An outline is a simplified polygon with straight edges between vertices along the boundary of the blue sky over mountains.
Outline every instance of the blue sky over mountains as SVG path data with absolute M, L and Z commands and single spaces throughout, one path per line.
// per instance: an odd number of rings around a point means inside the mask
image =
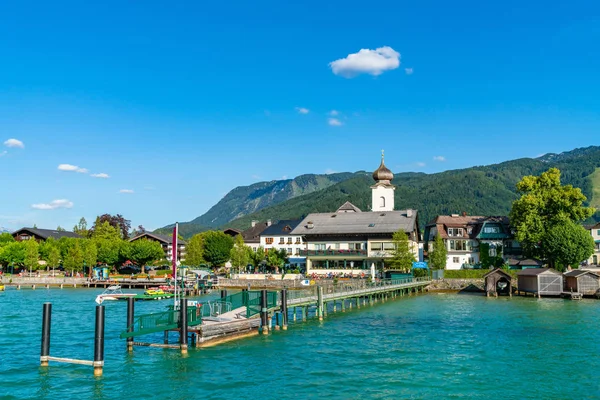
M 199 216 L 235 186 L 309 173 L 376 169 L 382 147 L 386 152 L 386 164 L 395 171 L 435 172 L 596 145 L 600 124 L 600 51 L 600 5 L 594 1 L 489 3 L 476 1 L 440 2 L 278 2 L 102 2 L 58 2 L 6 2 L 0 6 L 0 167 L 4 173 L 0 187 L 0 227 L 15 228 L 25 225 L 72 227 L 82 215 L 89 220 L 100 213 L 120 213 L 137 223 L 153 229 L 176 220 L 184 221 Z

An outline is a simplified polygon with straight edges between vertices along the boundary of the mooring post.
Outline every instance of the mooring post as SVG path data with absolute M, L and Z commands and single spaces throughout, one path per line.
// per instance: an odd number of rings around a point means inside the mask
M 227 290 L 225 289 L 221 289 L 220 296 L 221 294 L 221 299 L 225 298 L 226 296 L 227 298 Z
M 287 289 L 283 289 L 281 292 L 281 302 L 282 324 L 282 328 L 283 330 L 287 330 L 288 326 L 288 317 L 287 296 Z
M 187 299 L 181 299 L 180 302 L 180 344 L 181 354 L 188 354 L 188 342 L 187 309 Z
M 318 286 L 317 291 L 318 289 L 318 303 L 317 307 L 318 315 L 319 320 L 322 321 L 323 320 L 324 312 L 323 293 L 323 288 L 322 286 Z
M 282 323 L 282 319 L 281 312 L 275 312 L 275 330 L 280 330 Z
M 43 304 L 42 332 L 41 344 L 40 363 L 41 366 L 46 367 L 48 366 L 48 361 L 50 346 L 51 322 L 51 318 L 52 304 L 48 302 Z
M 96 308 L 95 335 L 94 350 L 94 360 L 93 364 L 94 370 L 94 376 L 102 376 L 103 372 L 104 358 L 104 338 L 105 316 L 105 307 L 99 304 Z
M 127 300 L 127 332 L 131 333 L 132 331 L 133 333 L 134 315 L 134 301 L 133 297 L 128 297 Z M 133 351 L 133 347 L 134 339 L 133 337 L 128 337 L 127 340 L 127 349 L 129 352 Z
M 268 312 L 267 303 L 267 290 L 261 290 L 261 312 L 260 310 L 261 319 L 262 333 L 267 334 L 268 334 L 269 328 Z

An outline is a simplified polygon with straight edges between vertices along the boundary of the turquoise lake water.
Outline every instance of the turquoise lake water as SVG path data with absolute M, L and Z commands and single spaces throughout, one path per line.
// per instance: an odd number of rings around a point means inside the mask
M 250 398 L 411 399 L 432 398 L 583 399 L 600 398 L 600 302 L 592 300 L 572 301 L 558 299 L 508 298 L 490 299 L 477 295 L 430 294 L 408 297 L 329 315 L 324 321 L 292 322 L 288 331 L 258 336 L 203 349 L 191 349 L 188 357 L 182 358 L 177 350 L 135 348 L 133 355 L 127 354 L 124 340 L 117 338 L 126 325 L 126 303 L 106 302 L 106 332 L 104 377 L 93 378 L 92 367 L 51 363 L 48 369 L 39 368 L 42 305 L 46 300 L 53 303 L 51 356 L 93 359 L 94 298 L 102 289 L 83 289 L 17 290 L 10 288 L 0 294 L 0 399 L 223 399 Z M 136 314 L 163 310 L 167 302 L 136 302 Z M 161 343 L 162 333 L 147 338 Z

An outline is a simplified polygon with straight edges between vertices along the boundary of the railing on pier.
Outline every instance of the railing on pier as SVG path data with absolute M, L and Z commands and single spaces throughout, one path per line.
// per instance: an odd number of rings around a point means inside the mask
M 132 332 L 122 332 L 120 338 L 125 338 L 174 329 L 179 328 L 180 310 L 169 310 L 163 312 L 141 315 L 134 320 Z M 201 324 L 203 307 L 189 307 L 187 311 L 187 325 L 190 326 Z

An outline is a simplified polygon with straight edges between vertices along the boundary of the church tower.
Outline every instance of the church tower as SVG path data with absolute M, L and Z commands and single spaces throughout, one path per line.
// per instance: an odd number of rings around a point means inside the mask
M 391 184 L 391 180 L 393 180 L 393 173 L 384 165 L 384 153 L 382 149 L 381 163 L 378 169 L 373 174 L 373 178 L 376 183 L 371 187 L 372 191 L 372 211 L 376 212 L 385 211 L 394 211 L 394 196 L 395 186 Z

